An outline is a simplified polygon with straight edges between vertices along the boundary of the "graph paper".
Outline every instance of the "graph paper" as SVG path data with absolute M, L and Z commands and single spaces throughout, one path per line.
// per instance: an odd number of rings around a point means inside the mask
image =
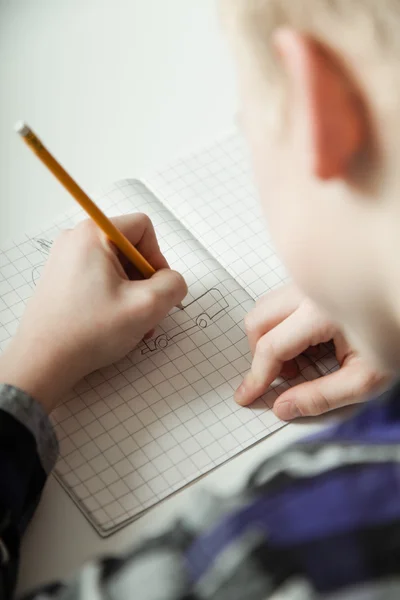
M 253 183 L 247 148 L 241 136 L 234 131 L 208 146 L 177 159 L 144 179 L 146 184 L 209 251 L 215 258 L 255 300 L 272 290 L 288 283 L 289 277 L 274 249 Z M 322 345 L 313 360 L 320 375 L 337 370 L 338 365 L 330 345 Z
M 98 204 L 111 216 L 137 211 L 148 213 L 155 225 L 161 249 L 172 266 L 183 274 L 189 287 L 185 311 L 173 310 L 152 337 L 116 364 L 87 376 L 52 414 L 60 445 L 60 458 L 56 467 L 56 476 L 101 536 L 107 536 L 119 529 L 168 496 L 241 452 L 283 425 L 270 409 L 278 395 L 289 386 L 319 376 L 316 370 L 305 357 L 300 360 L 301 375 L 290 383 L 278 380 L 251 408 L 240 408 L 234 403 L 233 394 L 251 363 L 242 318 L 253 305 L 253 296 L 281 283 L 286 277 L 268 242 L 265 247 L 268 254 L 268 271 L 261 275 L 262 255 L 251 266 L 252 256 L 250 252 L 245 256 L 257 279 L 248 278 L 236 259 L 229 265 L 226 250 L 230 234 L 207 210 L 209 196 L 205 194 L 204 209 L 198 200 L 201 190 L 195 187 L 197 216 L 174 193 L 162 202 L 141 181 L 120 181 L 105 190 Z M 0 349 L 4 349 L 15 331 L 26 302 L 32 294 L 53 240 L 61 229 L 72 227 L 84 217 L 78 208 L 58 218 L 50 227 L 44 227 L 0 248 Z M 221 243 L 208 237 L 204 227 L 210 219 Z M 236 147 L 236 141 L 229 137 L 226 141 L 226 153 Z M 228 168 L 226 160 L 221 160 L 221 171 Z M 323 358 L 328 370 L 330 357 L 326 354 Z M 236 152 L 231 166 L 236 170 Z M 197 168 L 194 162 L 190 173 L 196 173 Z M 258 280 L 265 288 L 255 287 Z M 222 142 L 217 145 L 219 150 L 225 146 Z M 259 252 L 253 245 L 251 252 Z

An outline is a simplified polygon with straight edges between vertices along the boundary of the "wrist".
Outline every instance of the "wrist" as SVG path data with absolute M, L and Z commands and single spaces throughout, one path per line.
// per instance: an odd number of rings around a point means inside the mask
M 0 358 L 0 382 L 19 388 L 39 402 L 48 414 L 54 409 L 63 396 L 76 382 L 65 370 L 60 359 L 43 349 L 39 349 L 39 345 L 26 343 L 16 337 L 11 342 L 4 353 Z

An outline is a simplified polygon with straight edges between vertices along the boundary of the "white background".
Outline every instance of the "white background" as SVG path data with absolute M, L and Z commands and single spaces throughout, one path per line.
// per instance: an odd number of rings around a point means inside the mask
M 72 201 L 23 144 L 12 129 L 18 119 L 26 120 L 42 140 L 85 189 L 90 191 L 123 177 L 132 177 L 161 164 L 185 150 L 208 141 L 231 125 L 236 106 L 231 64 L 219 27 L 214 0 L 0 0 L 0 242 L 71 205 Z
M 0 0 L 0 242 L 49 219 L 71 205 L 72 201 L 31 154 L 13 131 L 15 120 L 25 119 L 84 188 L 90 191 L 120 178 L 134 176 L 166 162 L 175 155 L 209 141 L 232 124 L 236 104 L 232 68 L 217 23 L 214 0 Z M 25 589 L 42 581 L 65 576 L 92 555 L 120 550 L 181 506 L 191 492 L 187 490 L 153 510 L 144 518 L 105 541 L 100 539 L 56 482 L 50 478 L 41 506 L 24 540 L 20 587 Z M 207 478 L 209 487 L 224 492 L 237 487 L 256 460 L 309 429 L 306 425 L 295 425 L 284 429 Z

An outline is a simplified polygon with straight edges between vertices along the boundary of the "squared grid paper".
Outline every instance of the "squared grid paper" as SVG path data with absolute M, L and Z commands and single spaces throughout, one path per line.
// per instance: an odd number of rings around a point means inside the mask
M 190 221 L 190 210 L 179 220 L 139 181 L 122 181 L 108 188 L 98 203 L 111 217 L 138 210 L 147 213 L 154 223 L 161 247 L 172 267 L 182 272 L 189 286 L 185 312 L 173 310 L 152 338 L 118 363 L 86 377 L 54 412 L 54 423 L 60 442 L 60 456 L 55 475 L 101 536 L 108 536 L 139 516 L 147 509 L 265 437 L 283 425 L 270 409 L 279 393 L 289 386 L 289 382 L 276 381 L 268 392 L 250 408 L 244 409 L 234 404 L 233 393 L 251 364 L 242 318 L 252 306 L 255 280 L 246 284 L 245 272 L 235 278 L 220 265 L 226 261 L 224 246 L 229 238 L 229 230 L 223 236 L 223 224 L 218 224 L 213 213 L 202 214 L 201 206 L 197 206 L 198 221 L 184 225 L 183 220 Z M 73 226 L 86 217 L 78 207 L 54 220 L 52 226 L 42 228 L 0 247 L 0 351 L 4 350 L 15 331 L 27 301 L 31 296 L 52 242 L 61 230 Z M 190 233 L 199 222 L 199 230 L 210 219 L 222 244 Z M 300 378 L 290 381 L 291 385 L 319 376 L 313 365 L 302 357 Z M 332 368 L 331 357 L 325 352 L 322 364 L 326 372 Z M 225 149 L 240 147 L 229 137 Z M 215 260 L 205 248 L 205 243 L 220 260 Z M 221 171 L 225 168 L 230 164 L 222 162 Z M 202 238 L 203 246 L 195 238 Z
M 267 231 L 249 169 L 249 161 L 244 143 L 238 135 L 233 134 L 201 151 L 177 160 L 145 180 L 146 184 L 215 258 L 238 282 L 253 298 L 257 298 L 287 282 L 288 278 L 284 268 L 276 254 Z
M 290 281 L 286 271 L 275 251 L 268 233 L 252 178 L 248 153 L 243 140 L 236 132 L 231 132 L 207 147 L 178 159 L 143 180 L 162 202 L 248 293 L 254 300 Z M 321 376 L 338 370 L 338 364 L 331 344 L 323 344 L 312 360 Z

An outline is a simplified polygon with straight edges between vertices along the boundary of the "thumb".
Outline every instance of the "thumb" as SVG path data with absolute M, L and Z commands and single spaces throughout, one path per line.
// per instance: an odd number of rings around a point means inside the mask
M 369 394 L 383 382 L 384 378 L 371 369 L 359 359 L 344 365 L 338 371 L 315 380 L 304 383 L 289 389 L 276 400 L 273 408 L 276 415 L 282 420 L 289 421 L 298 417 L 316 416 L 347 405 L 361 402 L 365 400 L 365 396 Z
M 158 271 L 149 279 L 143 282 L 159 300 L 170 305 L 170 309 L 180 303 L 187 296 L 188 290 L 186 283 L 182 275 L 176 271 L 166 268 Z
M 168 313 L 173 307 L 178 305 L 187 294 L 187 287 L 184 279 L 178 272 L 167 269 L 158 270 L 150 279 L 140 281 L 126 282 L 129 290 L 128 293 L 133 310 L 138 309 L 148 329 L 152 328 L 160 322 Z

